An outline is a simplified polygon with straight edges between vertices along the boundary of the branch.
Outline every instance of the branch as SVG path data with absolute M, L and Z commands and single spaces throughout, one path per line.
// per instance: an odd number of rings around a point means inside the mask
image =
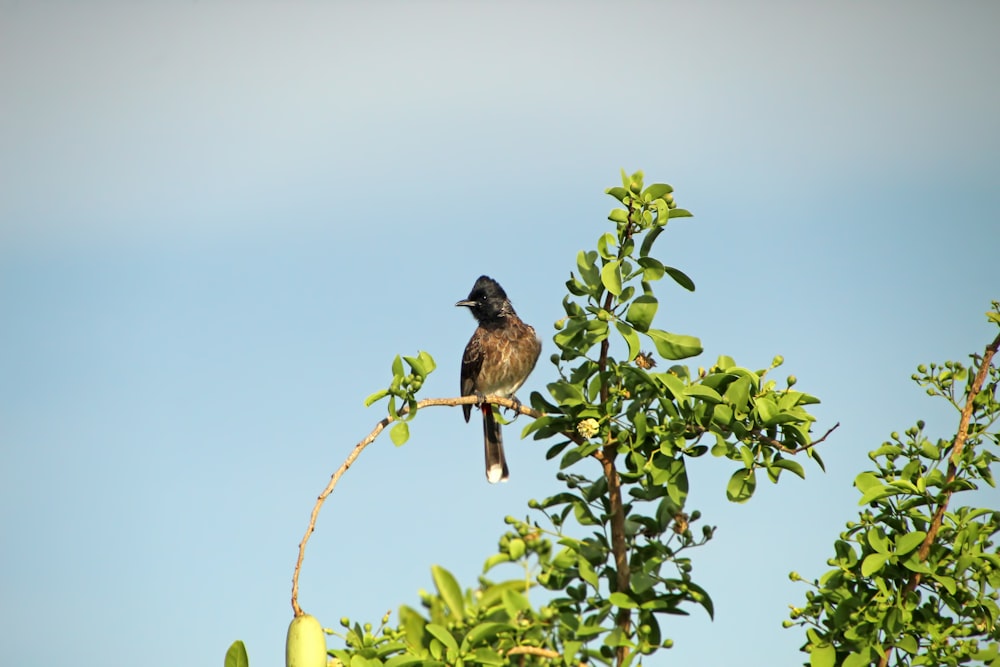
M 757 437 L 762 441 L 786 453 L 793 454 L 797 454 L 807 450 L 823 442 L 841 425 L 838 421 L 834 426 L 829 429 L 819 438 L 802 447 L 794 448 L 787 447 L 783 442 L 765 436 L 757 432 Z
M 323 504 L 333 491 L 339 480 L 367 446 L 371 444 L 386 427 L 399 419 L 390 415 L 378 422 L 372 431 L 357 444 L 345 460 L 332 476 L 328 484 L 318 497 L 312 511 L 307 529 L 299 545 L 298 555 L 293 575 L 291 602 L 295 617 L 305 614 L 298 602 L 298 582 L 307 543 L 315 529 L 316 520 Z M 417 409 L 433 406 L 448 406 L 490 404 L 501 406 L 535 418 L 540 418 L 544 414 L 525 405 L 516 400 L 496 395 L 489 395 L 481 402 L 477 396 L 469 396 L 454 398 L 430 398 L 419 401 L 416 405 Z M 409 406 L 404 406 L 399 412 L 400 417 L 409 413 Z
M 597 457 L 600 462 L 608 485 L 608 493 L 611 535 L 611 546 L 615 561 L 617 590 L 624 593 L 629 590 L 630 570 L 625 533 L 625 516 L 621 490 L 621 480 L 614 463 L 616 455 L 616 444 L 606 443 Z M 600 383 L 599 395 L 602 405 L 607 405 L 609 398 L 607 371 L 610 341 L 606 336 L 601 342 L 599 361 L 598 360 Z M 625 637 L 629 633 L 631 621 L 631 609 L 620 607 L 615 621 Z M 628 656 L 628 646 L 622 645 L 617 648 L 617 666 L 622 666 Z M 615 296 L 608 290 L 603 306 L 605 311 L 611 311 Z
M 943 493 L 931 521 L 928 531 L 917 552 L 917 556 L 921 562 L 926 560 L 941 527 L 953 491 L 950 487 L 957 477 L 958 467 L 968 436 L 968 429 L 974 409 L 974 401 L 981 391 L 992 364 L 992 359 L 1000 347 L 1000 334 L 985 348 L 976 376 L 968 389 L 965 404 L 961 412 L 961 416 L 949 461 L 946 478 L 943 486 L 947 489 Z M 913 592 L 922 580 L 921 572 L 913 572 L 903 589 L 902 595 L 903 599 Z M 882 655 L 879 666 L 886 667 L 893 647 L 888 647 Z
M 531 646 L 517 646 L 510 649 L 507 653 L 508 656 L 521 654 L 522 655 L 532 655 L 547 658 L 555 659 L 561 657 L 560 653 L 552 650 Z

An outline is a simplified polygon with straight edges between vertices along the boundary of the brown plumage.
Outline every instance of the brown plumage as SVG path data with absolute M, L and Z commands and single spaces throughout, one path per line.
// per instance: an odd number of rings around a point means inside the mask
M 541 343 L 532 327 L 524 323 L 516 314 L 505 292 L 497 282 L 486 276 L 481 276 L 476 282 L 467 299 L 459 302 L 455 305 L 468 307 L 479 324 L 465 349 L 461 371 L 461 392 L 463 396 L 474 395 L 478 396 L 495 395 L 512 398 L 534 368 L 541 351 Z M 492 405 L 480 404 L 480 409 L 483 415 L 486 474 L 489 482 L 507 481 L 509 473 L 504 453 L 500 426 L 496 421 Z M 472 405 L 464 405 L 463 410 L 466 421 L 470 419 Z

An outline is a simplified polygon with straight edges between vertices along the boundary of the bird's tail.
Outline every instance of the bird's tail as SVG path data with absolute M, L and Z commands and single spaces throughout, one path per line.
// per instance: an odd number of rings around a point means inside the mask
M 494 416 L 492 405 L 485 404 L 481 406 L 483 417 L 486 475 L 490 484 L 508 480 L 509 472 L 504 452 L 501 429 Z

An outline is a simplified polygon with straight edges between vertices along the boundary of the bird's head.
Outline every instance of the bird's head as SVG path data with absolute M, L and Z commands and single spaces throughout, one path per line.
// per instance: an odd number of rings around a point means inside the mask
M 469 308 L 476 319 L 481 322 L 494 320 L 502 317 L 512 311 L 507 295 L 501 286 L 493 279 L 485 275 L 479 277 L 465 300 L 459 301 L 455 305 Z

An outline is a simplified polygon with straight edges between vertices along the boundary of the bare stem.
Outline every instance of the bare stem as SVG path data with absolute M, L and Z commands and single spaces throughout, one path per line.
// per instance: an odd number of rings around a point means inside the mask
M 323 504 L 333 491 L 339 480 L 366 447 L 372 443 L 384 429 L 397 419 L 391 416 L 387 416 L 376 424 L 375 428 L 363 439 L 357 443 L 346 459 L 334 473 L 324 490 L 319 494 L 312 510 L 308 526 L 299 546 L 297 560 L 293 574 L 291 602 L 295 617 L 305 614 L 298 602 L 298 583 L 307 543 L 314 531 L 319 512 Z M 542 417 L 541 413 L 510 398 L 491 395 L 485 397 L 485 403 L 501 406 L 535 418 Z M 475 395 L 455 398 L 435 398 L 425 399 L 417 403 L 417 409 L 433 406 L 477 405 L 481 402 Z M 398 412 L 401 416 L 410 412 L 407 405 Z
M 629 590 L 630 572 L 625 534 L 625 516 L 622 498 L 620 477 L 614 464 L 617 452 L 615 443 L 608 443 L 594 454 L 601 464 L 608 486 L 612 553 L 615 561 L 617 590 L 624 593 Z M 607 405 L 609 398 L 609 390 L 606 375 L 610 343 L 606 337 L 601 343 L 598 365 L 601 379 L 600 390 L 601 405 Z M 621 607 L 616 615 L 616 623 L 624 635 L 628 634 L 631 621 L 631 610 Z M 620 646 L 617 651 L 617 664 L 622 666 L 628 655 L 628 647 Z M 603 305 L 605 310 L 611 310 L 614 296 L 608 291 Z

